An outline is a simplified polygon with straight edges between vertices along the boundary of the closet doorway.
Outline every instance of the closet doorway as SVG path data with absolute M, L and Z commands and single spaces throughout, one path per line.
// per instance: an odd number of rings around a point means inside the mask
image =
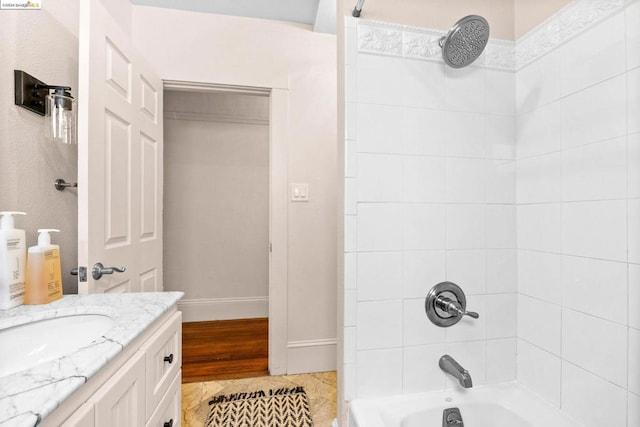
M 265 375 L 280 365 L 269 360 L 279 341 L 286 340 L 286 331 L 275 331 L 278 320 L 272 325 L 269 313 L 278 307 L 278 301 L 269 300 L 278 268 L 287 267 L 275 265 L 271 250 L 274 242 L 273 227 L 278 218 L 272 214 L 279 193 L 272 190 L 279 175 L 272 170 L 275 158 L 271 117 L 272 96 L 269 90 L 165 83 L 164 100 L 164 267 L 165 289 L 186 292 L 179 308 L 183 311 L 183 382 Z

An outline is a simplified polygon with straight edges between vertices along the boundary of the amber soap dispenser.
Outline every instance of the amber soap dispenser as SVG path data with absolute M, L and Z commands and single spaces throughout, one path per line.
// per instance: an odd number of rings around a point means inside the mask
M 38 245 L 28 248 L 26 281 L 25 290 L 24 304 L 45 304 L 61 298 L 63 294 L 62 287 L 60 255 L 58 245 L 51 244 L 50 232 L 60 232 L 56 229 L 39 229 Z

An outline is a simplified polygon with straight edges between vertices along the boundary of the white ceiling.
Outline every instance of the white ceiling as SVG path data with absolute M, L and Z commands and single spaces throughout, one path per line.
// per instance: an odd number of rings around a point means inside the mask
M 277 20 L 313 25 L 315 31 L 335 33 L 335 1 L 331 0 L 131 0 L 132 4 L 176 9 L 199 12 Z M 327 23 L 326 10 L 328 4 L 333 4 L 333 21 Z M 331 24 L 333 24 L 333 31 L 329 28 Z

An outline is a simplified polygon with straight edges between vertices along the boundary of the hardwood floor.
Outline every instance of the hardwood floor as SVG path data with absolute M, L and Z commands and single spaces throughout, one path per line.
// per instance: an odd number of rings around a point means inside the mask
M 186 383 L 230 379 L 256 377 L 269 375 L 268 368 L 268 318 L 248 319 L 183 323 L 182 327 L 183 341 L 183 363 L 182 382 Z

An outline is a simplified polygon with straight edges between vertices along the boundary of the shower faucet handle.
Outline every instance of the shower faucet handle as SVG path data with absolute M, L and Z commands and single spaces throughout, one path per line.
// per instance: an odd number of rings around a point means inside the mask
M 460 287 L 454 283 L 450 282 L 441 282 L 433 287 L 429 292 L 425 301 L 425 310 L 429 319 L 434 324 L 441 327 L 449 327 L 459 322 L 464 316 L 468 316 L 474 319 L 479 319 L 479 313 L 466 310 L 466 298 L 464 293 Z

